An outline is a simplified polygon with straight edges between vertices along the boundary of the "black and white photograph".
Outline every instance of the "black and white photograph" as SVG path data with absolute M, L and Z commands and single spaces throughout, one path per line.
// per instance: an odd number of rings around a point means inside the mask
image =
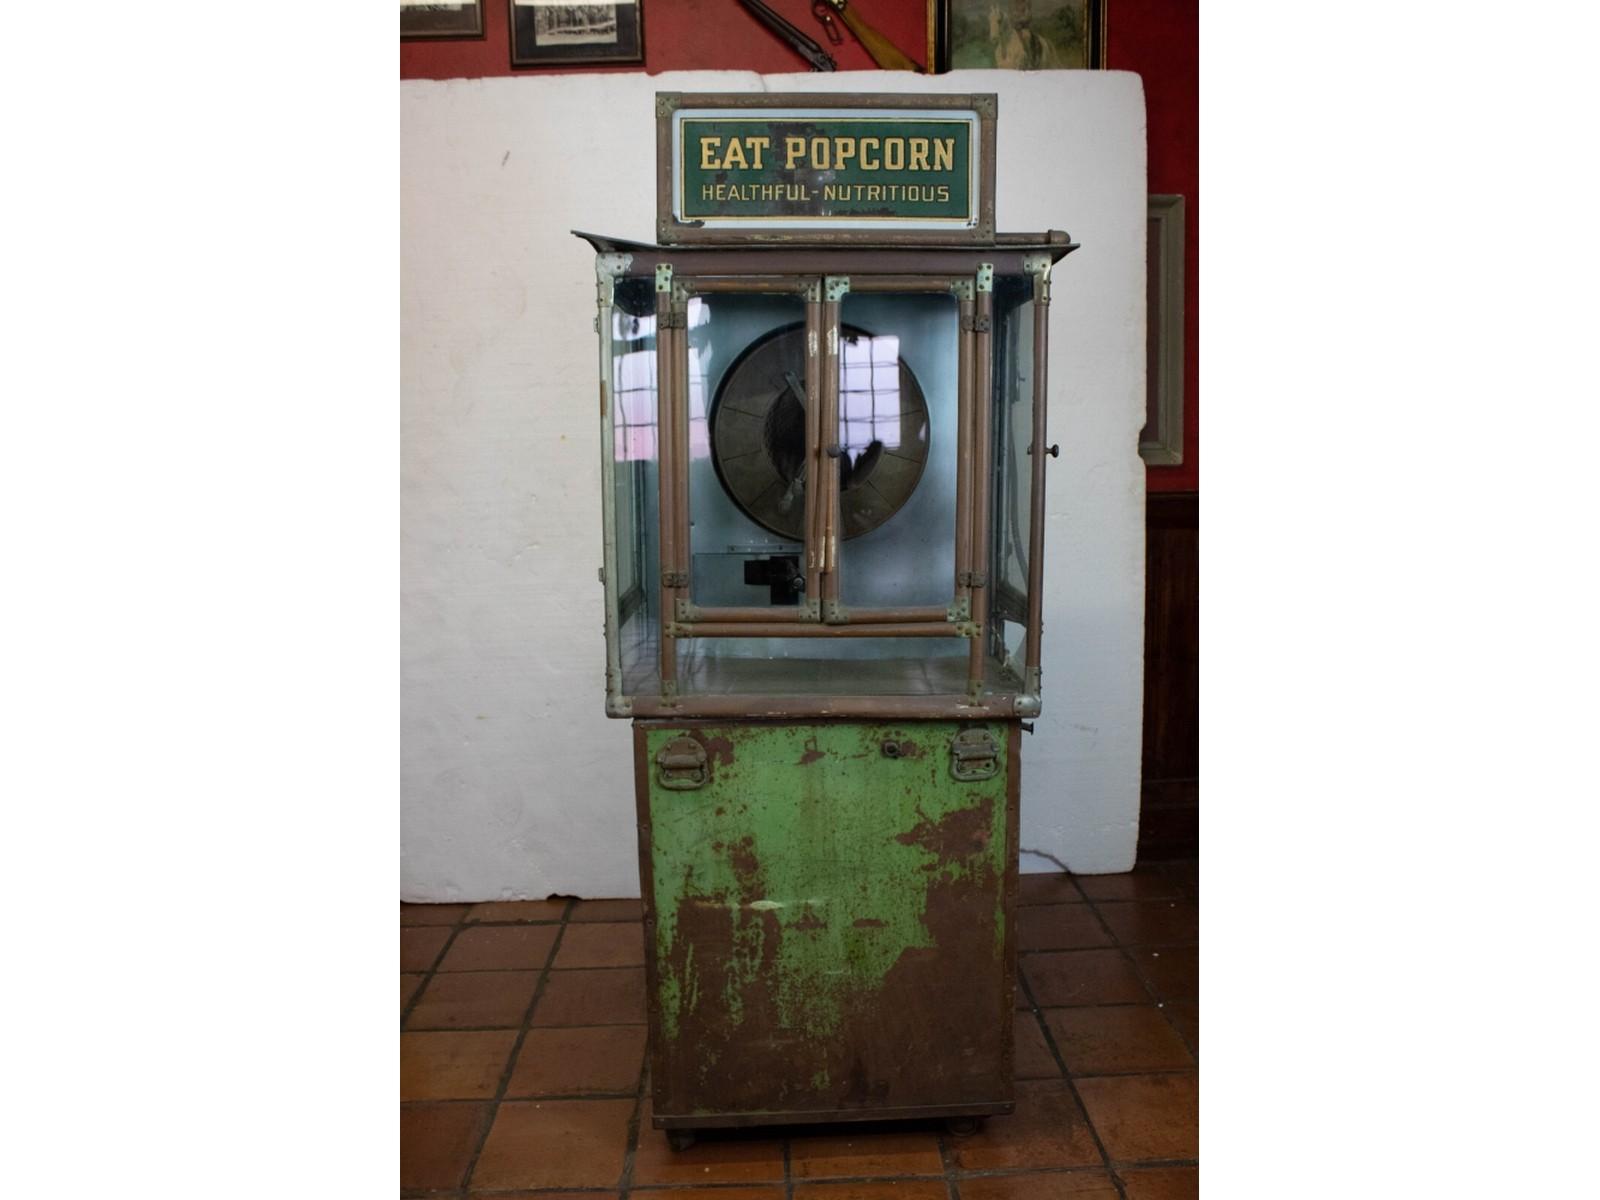
M 625 0 L 619 3 L 570 3 L 559 0 L 510 0 L 512 66 L 540 66 L 557 64 L 566 67 L 590 64 L 643 62 L 643 48 L 640 0 Z
M 400 35 L 402 39 L 443 38 L 481 38 L 484 32 L 481 0 L 400 0 Z

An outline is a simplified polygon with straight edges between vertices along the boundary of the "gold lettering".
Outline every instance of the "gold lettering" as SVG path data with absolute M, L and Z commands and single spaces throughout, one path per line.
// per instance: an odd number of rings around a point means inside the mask
M 858 158 L 862 171 L 875 171 L 879 169 L 879 161 L 876 155 L 880 144 L 880 138 L 860 138 L 859 143 L 859 153 Z M 873 159 L 868 162 L 869 144 L 872 149 Z
M 950 199 L 950 191 L 948 186 L 941 185 L 936 188 L 937 194 L 937 201 L 941 203 L 948 203 Z
M 934 141 L 933 166 L 934 171 L 953 170 L 954 164 L 954 138 L 941 138 Z
M 849 160 L 855 157 L 857 148 L 856 138 L 842 136 L 834 139 L 835 166 L 840 170 L 846 169 Z
M 929 139 L 917 137 L 910 138 L 909 166 L 912 171 L 925 171 L 929 169 Z
M 905 142 L 903 138 L 896 137 L 885 140 L 883 161 L 885 169 L 898 171 L 904 168 L 905 162 Z
M 715 199 L 715 192 L 712 185 L 702 185 L 702 200 L 711 200 Z
M 743 139 L 751 154 L 753 169 L 760 170 L 764 168 L 763 152 L 770 147 L 770 138 L 766 136 L 751 136 Z
M 701 149 L 700 168 L 706 170 L 715 170 L 720 168 L 721 164 L 717 154 L 722 139 L 718 137 L 710 137 L 702 136 L 701 141 Z
M 828 139 L 819 137 L 811 139 L 810 148 L 811 166 L 815 169 L 825 170 L 831 167 L 830 143 Z
M 731 170 L 737 169 L 742 170 L 747 168 L 748 164 L 740 140 L 736 138 L 730 138 L 721 162 L 723 168 Z
M 794 169 L 799 161 L 804 157 L 806 146 L 806 139 L 802 137 L 785 137 L 785 169 Z

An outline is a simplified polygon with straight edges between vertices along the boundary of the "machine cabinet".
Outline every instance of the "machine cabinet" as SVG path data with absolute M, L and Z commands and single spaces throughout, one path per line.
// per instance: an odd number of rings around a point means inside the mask
M 974 1116 L 1011 1110 L 1013 980 L 1010 914 L 1016 886 L 1017 722 L 639 722 L 635 725 L 640 847 L 644 881 L 654 1110 L 658 1127 L 677 1129 L 770 1122 L 831 1121 L 853 1117 Z
M 1012 1108 L 1013 912 L 1022 724 L 1040 711 L 1043 569 L 1048 339 L 1052 269 L 1076 246 L 1065 233 L 1002 234 L 993 230 L 994 96 L 680 96 L 658 96 L 658 245 L 582 233 L 596 252 L 607 714 L 633 720 L 639 852 L 645 911 L 654 1124 L 681 1140 L 709 1127 L 938 1116 L 964 1126 Z

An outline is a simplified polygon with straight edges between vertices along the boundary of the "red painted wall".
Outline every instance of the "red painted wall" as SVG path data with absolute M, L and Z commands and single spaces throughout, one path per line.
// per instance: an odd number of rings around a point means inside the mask
M 1184 464 L 1146 470 L 1151 491 L 1182 491 L 1198 489 L 1198 0 L 1107 0 L 1107 66 L 1139 73 L 1144 79 L 1148 115 L 1149 191 L 1184 195 L 1186 209 L 1184 439 Z M 733 0 L 644 0 L 645 71 L 730 69 L 777 73 L 805 70 L 806 63 Z M 511 68 L 507 0 L 485 0 L 485 35 L 482 39 L 411 41 L 400 43 L 401 79 L 446 79 L 545 73 L 549 70 L 609 71 L 641 69 L 637 67 Z M 921 0 L 853 0 L 861 15 L 917 62 L 926 60 L 926 4 Z M 841 24 L 844 44 L 832 47 L 811 12 L 811 0 L 766 0 L 769 5 L 826 47 L 843 71 L 873 69 L 873 61 Z
M 1139 73 L 1145 81 L 1148 130 L 1148 190 L 1155 194 L 1182 194 L 1185 199 L 1184 461 L 1180 466 L 1147 468 L 1147 486 L 1150 491 L 1186 491 L 1198 489 L 1198 46 L 1198 0 L 1107 0 L 1107 66 Z
M 645 60 L 643 69 L 649 72 L 720 69 L 781 73 L 808 70 L 808 64 L 734 0 L 645 0 L 643 7 Z M 546 73 L 550 70 L 608 71 L 640 69 L 635 66 L 559 68 L 512 68 L 510 62 L 508 0 L 485 0 L 483 39 L 410 41 L 400 43 L 401 79 L 447 79 Z M 926 60 L 926 4 L 919 0 L 853 0 L 862 17 L 919 64 Z M 872 59 L 842 24 L 836 22 L 844 40 L 838 47 L 829 43 L 820 23 L 813 17 L 811 0 L 765 0 L 766 4 L 825 48 L 842 70 L 875 69 Z

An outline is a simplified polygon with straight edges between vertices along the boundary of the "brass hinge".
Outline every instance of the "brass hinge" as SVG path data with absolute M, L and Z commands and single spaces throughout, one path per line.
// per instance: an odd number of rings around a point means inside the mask
M 1052 262 L 1049 254 L 1026 254 L 1023 260 L 1024 270 L 1034 277 L 1034 299 L 1036 303 L 1048 304 L 1050 300 L 1050 285 Z
M 662 585 L 668 587 L 686 587 L 689 583 L 689 575 L 687 571 L 663 571 L 661 575 Z
M 968 314 L 961 318 L 960 327 L 963 332 L 989 332 L 991 328 L 991 319 L 987 316 L 978 316 L 974 314 Z
M 671 308 L 659 314 L 658 319 L 658 326 L 662 329 L 687 329 L 687 318 L 686 311 L 682 308 Z
M 987 586 L 987 573 L 980 571 L 963 571 L 958 573 L 957 578 L 958 585 L 980 588 Z

